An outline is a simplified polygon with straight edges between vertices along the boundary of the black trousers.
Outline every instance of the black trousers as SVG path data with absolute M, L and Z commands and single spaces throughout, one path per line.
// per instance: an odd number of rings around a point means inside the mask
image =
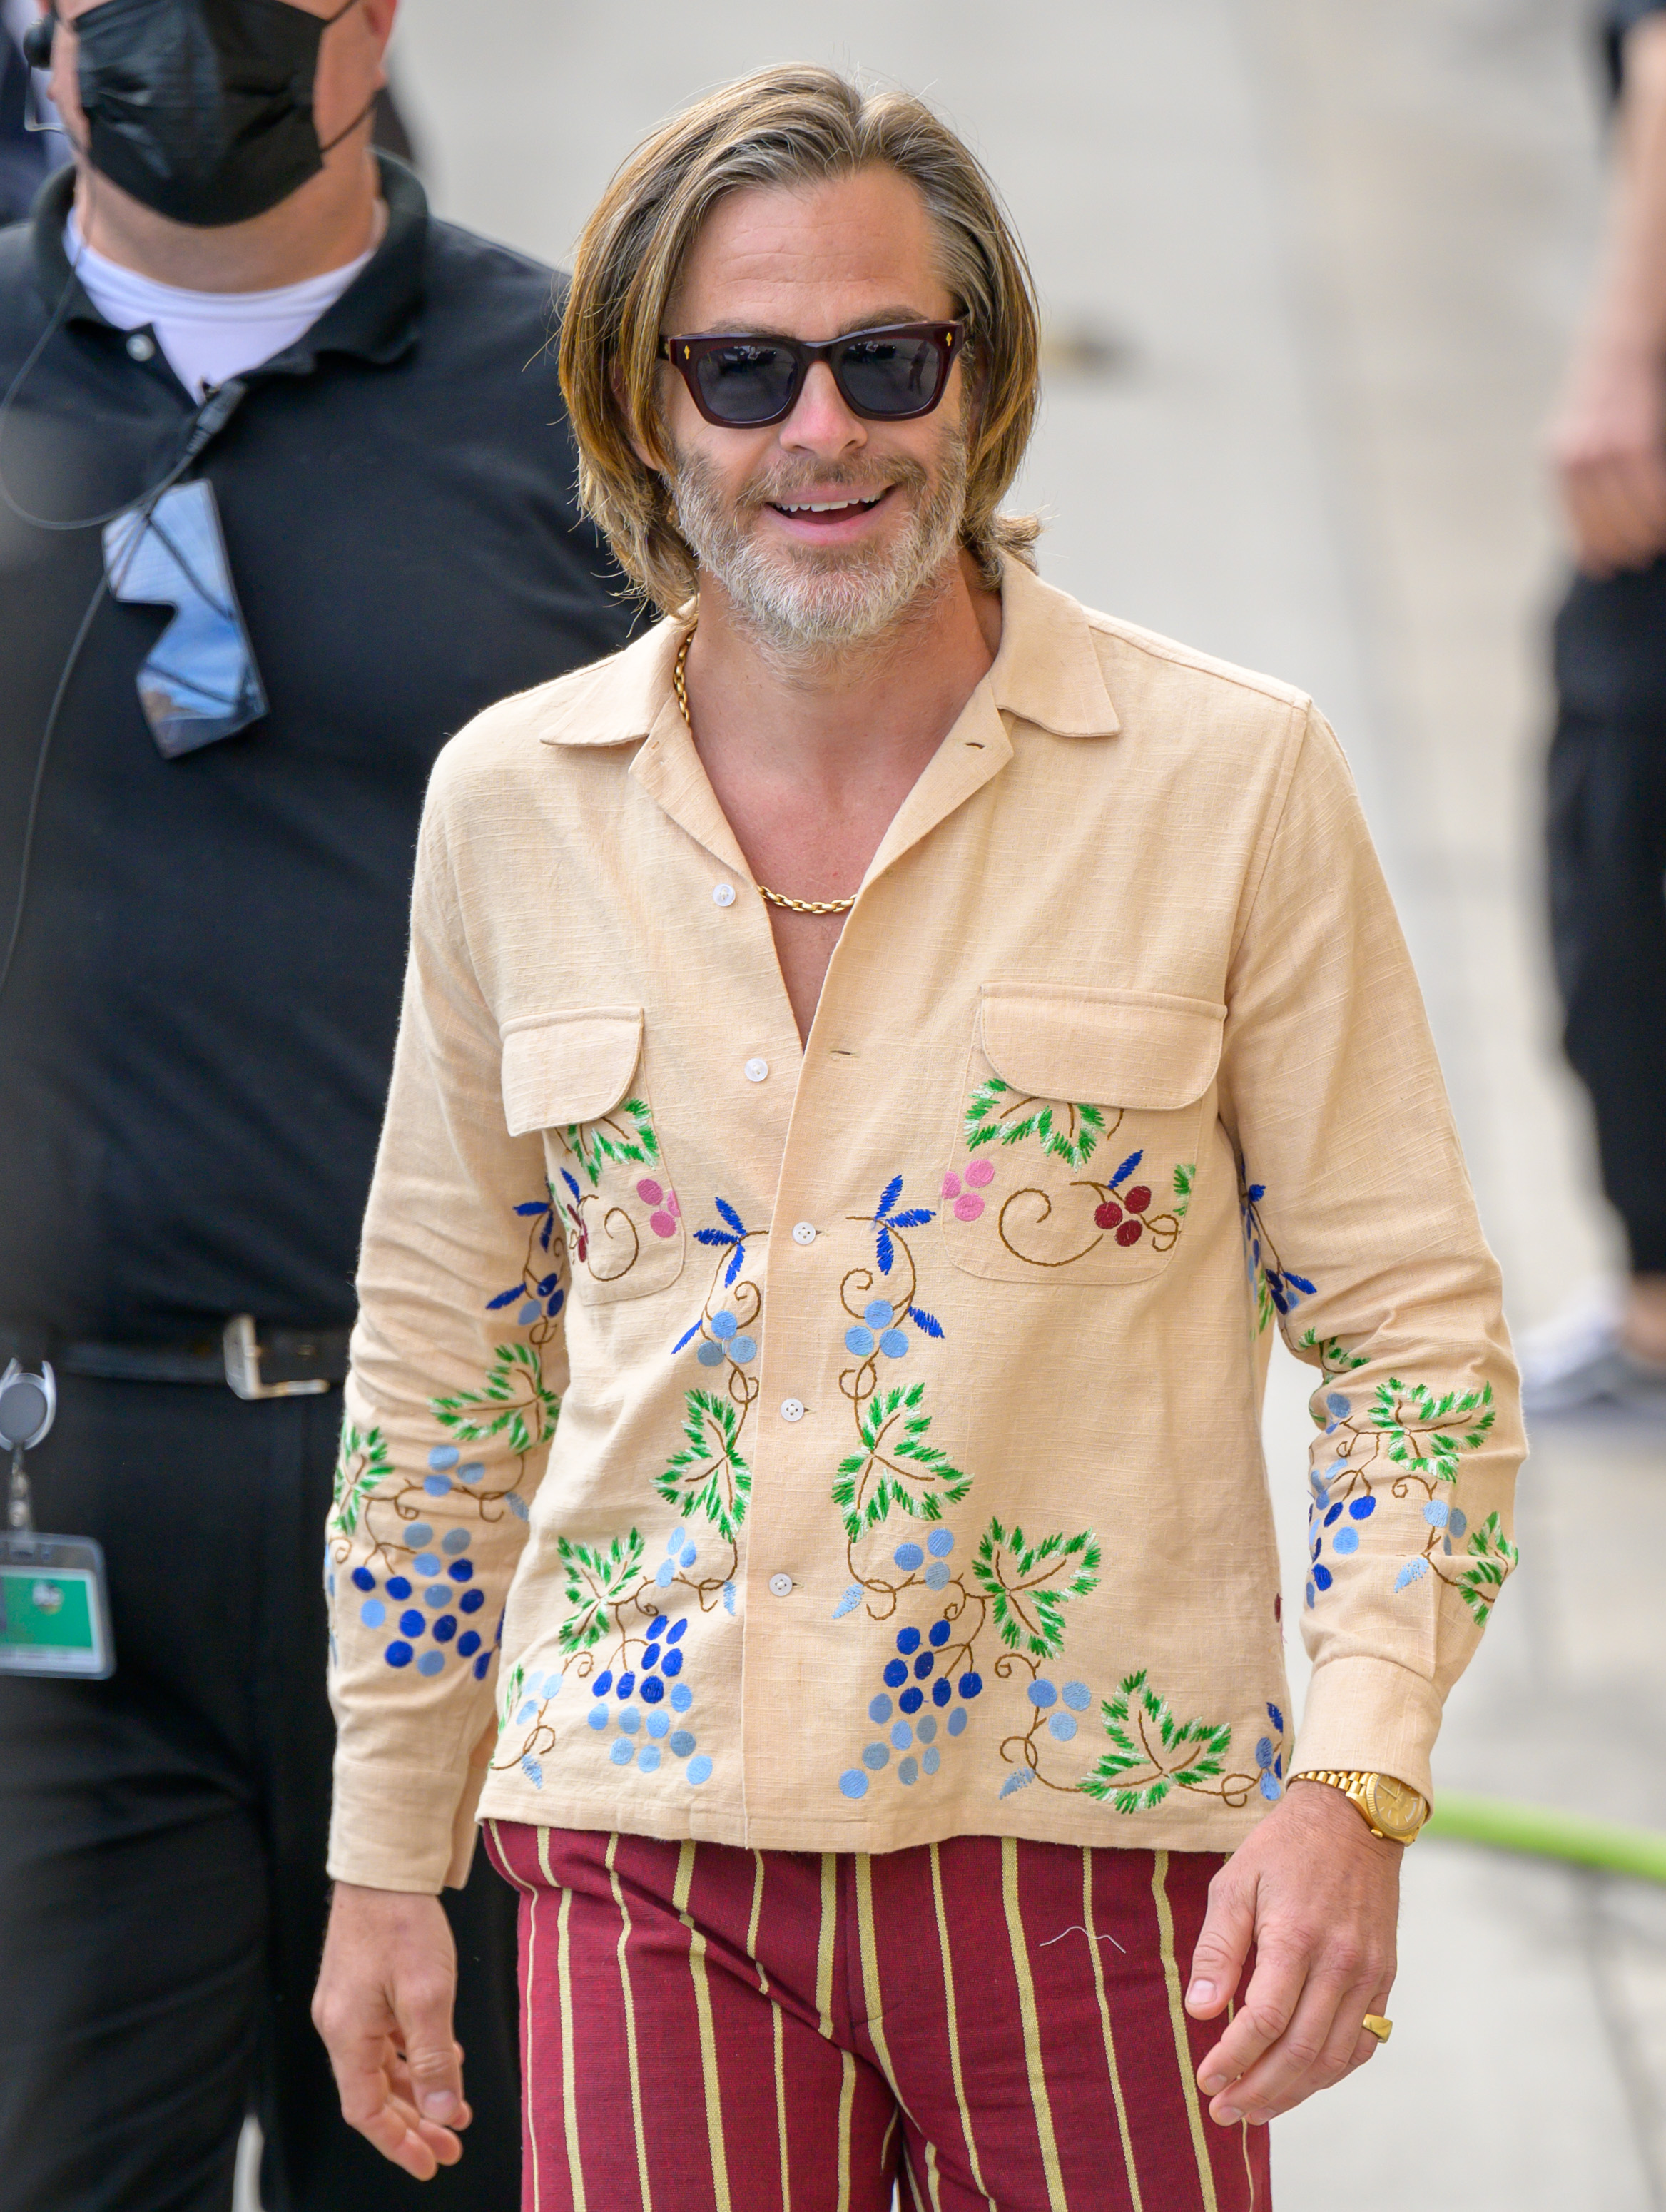
M 1624 1223 L 1634 1272 L 1666 1273 L 1666 562 L 1646 571 L 1599 583 L 1580 579 L 1558 617 L 1555 659 L 1560 708 L 1550 757 L 1549 862 L 1553 942 L 1566 1012 L 1566 1050 L 1592 1098 L 1605 1191 Z
M 63 1379 L 56 1431 L 30 1457 L 39 1528 L 102 1541 L 112 1582 L 117 1674 L 102 1685 L 0 1679 L 0 2212 L 228 2212 L 239 2128 L 252 2109 L 267 2131 L 262 2192 L 265 2212 L 379 2212 L 383 2208 L 517 2212 L 520 2197 L 514 1897 L 478 1854 L 469 1887 L 447 1898 L 461 1955 L 459 2027 L 474 2117 L 463 2162 L 424 2187 L 386 2162 L 343 2122 L 325 2055 L 308 2018 L 328 1903 L 324 1867 L 333 1729 L 325 1695 L 321 1556 L 341 1395 L 245 1403 L 225 1389 Z

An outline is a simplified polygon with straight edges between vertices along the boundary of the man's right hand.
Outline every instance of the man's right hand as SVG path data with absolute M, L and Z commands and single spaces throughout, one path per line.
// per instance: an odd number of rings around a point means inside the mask
M 313 2010 L 313 2020 L 327 2047 L 345 2118 L 388 2159 L 420 2180 L 431 2179 L 440 2166 L 455 2165 L 463 2152 L 456 2130 L 468 2125 L 471 2114 L 462 2096 L 461 2051 L 452 2033 L 457 1957 L 449 1924 L 438 1897 L 337 1884 Z
M 1578 366 L 1550 435 L 1550 448 L 1580 568 L 1596 578 L 1647 565 L 1666 550 L 1666 371 L 1653 354 L 1601 344 L 1590 349 Z

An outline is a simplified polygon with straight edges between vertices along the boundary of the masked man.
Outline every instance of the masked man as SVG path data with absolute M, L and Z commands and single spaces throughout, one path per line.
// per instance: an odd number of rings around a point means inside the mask
M 338 1881 L 318 2003 L 350 2114 L 414 2172 L 453 2151 L 460 2097 L 435 1899 L 477 1794 L 496 1863 L 521 1892 L 529 2189 L 538 2206 L 883 2211 L 900 2170 L 922 2208 L 1264 2207 L 1267 2119 L 1366 2061 L 1388 2032 L 1400 1855 L 1426 1814 L 1438 1716 L 1514 1557 L 1505 1519 L 1519 1441 L 1495 1269 L 1479 1234 L 1414 981 L 1337 744 L 1305 696 L 1084 609 L 1031 573 L 1035 523 L 1000 514 L 1037 404 L 1037 319 L 1024 258 L 974 158 L 921 103 L 806 70 L 760 76 L 670 124 L 622 169 L 581 242 L 562 359 L 588 507 L 667 623 L 614 659 L 496 708 L 447 750 L 428 799 L 394 1088 L 367 1223 L 332 1558 L 338 1750 L 331 1863 Z M 1258 1404 L 1272 1320 L 1316 1373 L 1308 1711 L 1292 1741 Z M 420 2117 L 365 2063 L 391 2013 L 404 2033 Z
M 107 1682 L 12 1673 L 30 1582 L 0 1632 L 0 2185 L 5 2212 L 224 2212 L 242 2117 L 252 2100 L 266 2126 L 265 2208 L 392 2205 L 407 2188 L 342 2122 L 307 2005 L 322 1937 L 330 1745 L 318 1535 L 335 1457 L 355 1251 L 391 1058 L 420 798 L 439 745 L 492 697 L 593 659 L 625 636 L 605 549 L 572 504 L 573 453 L 556 383 L 550 273 L 429 218 L 415 177 L 368 146 L 394 0 L 66 0 L 29 35 L 77 155 L 0 247 L 0 1352 L 56 1370 L 58 1426 L 27 1459 L 37 1527 L 104 1546 L 116 1668 Z M 497 2212 L 519 2191 L 512 1901 L 484 1864 L 453 1915 L 465 1960 L 460 2021 L 478 2113 L 472 2158 L 441 2196 Z

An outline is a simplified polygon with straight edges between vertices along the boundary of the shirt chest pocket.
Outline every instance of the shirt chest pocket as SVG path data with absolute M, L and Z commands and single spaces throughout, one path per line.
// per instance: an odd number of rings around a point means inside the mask
M 944 1194 L 943 1219 L 947 1253 L 962 1270 L 986 1279 L 1115 1285 L 1146 1280 L 1163 1272 L 1183 1236 L 1200 1152 L 1201 1122 L 1218 1068 L 1225 1008 L 1216 1003 L 1170 994 L 1079 988 L 988 984 L 982 989 Z
M 684 1266 L 685 1237 L 679 1206 L 663 1156 L 644 1074 L 644 1012 L 641 1006 L 613 1006 L 538 1014 L 511 1020 L 502 1030 L 502 1082 L 506 1119 L 510 1135 L 543 1134 L 547 1173 L 569 1261 L 574 1296 L 599 1305 L 650 1295 L 673 1284 Z

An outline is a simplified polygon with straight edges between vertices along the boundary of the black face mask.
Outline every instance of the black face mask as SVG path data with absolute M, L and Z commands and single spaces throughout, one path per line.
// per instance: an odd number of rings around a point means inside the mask
M 106 0 L 78 18 L 80 95 L 88 129 L 87 157 L 94 169 L 157 214 L 184 225 L 210 228 L 251 219 L 278 204 L 320 169 L 328 147 L 320 145 L 313 118 L 313 88 L 321 33 L 357 3 L 350 0 L 325 19 L 279 0 Z M 329 145 L 337 144 L 361 123 L 374 100 Z

